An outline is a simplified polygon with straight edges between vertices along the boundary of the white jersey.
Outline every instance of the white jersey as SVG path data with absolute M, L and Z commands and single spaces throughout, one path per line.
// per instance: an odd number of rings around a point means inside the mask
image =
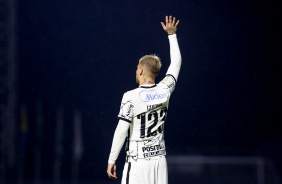
M 127 92 L 123 96 L 123 97 L 118 118 L 127 122 L 130 123 L 130 128 L 128 134 L 128 140 L 127 155 L 134 159 L 152 159 L 157 158 L 165 155 L 165 148 L 163 132 L 164 132 L 164 123 L 166 118 L 169 102 L 170 97 L 175 87 L 176 81 L 174 77 L 169 73 L 160 83 L 153 85 L 142 85 L 135 89 Z
M 164 79 L 160 83 L 151 85 L 141 85 L 135 89 L 124 93 L 121 104 L 118 116 L 119 122 L 115 131 L 108 163 L 114 164 L 124 143 L 126 136 L 128 137 L 126 149 L 127 153 L 127 160 L 125 164 L 122 180 L 122 184 L 138 184 L 142 183 L 153 184 L 167 184 L 167 166 L 165 157 L 166 153 L 164 138 L 164 125 L 167 114 L 170 97 L 175 88 L 181 65 L 181 56 L 176 35 L 176 34 L 168 36 L 170 45 L 171 62 Z
M 108 163 L 115 163 L 126 137 L 128 137 L 127 158 L 134 159 L 152 159 L 166 156 L 165 155 L 164 133 L 164 124 L 167 114 L 170 97 L 175 88 L 176 82 L 177 81 L 181 65 L 181 56 L 176 35 L 176 34 L 168 36 L 170 45 L 170 51 L 171 61 L 165 77 L 162 81 L 157 84 L 149 85 L 141 85 L 135 89 L 124 93 L 118 117 L 120 119 L 115 132 L 112 145 L 111 152 L 109 158 Z

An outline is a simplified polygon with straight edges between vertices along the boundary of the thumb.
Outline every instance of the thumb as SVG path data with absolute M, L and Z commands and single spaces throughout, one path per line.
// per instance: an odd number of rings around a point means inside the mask
M 116 165 L 114 165 L 113 169 L 112 167 L 113 171 L 113 176 L 116 177 Z
M 166 27 L 165 24 L 162 22 L 160 22 L 162 26 L 162 27 L 165 31 Z

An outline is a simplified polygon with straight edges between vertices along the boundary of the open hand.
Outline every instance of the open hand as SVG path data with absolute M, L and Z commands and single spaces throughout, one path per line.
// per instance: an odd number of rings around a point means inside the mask
M 180 22 L 178 19 L 176 22 L 176 18 L 171 16 L 166 16 L 165 19 L 165 25 L 162 21 L 161 24 L 164 30 L 165 31 L 169 34 L 167 35 L 175 34 L 177 29 L 177 27 Z

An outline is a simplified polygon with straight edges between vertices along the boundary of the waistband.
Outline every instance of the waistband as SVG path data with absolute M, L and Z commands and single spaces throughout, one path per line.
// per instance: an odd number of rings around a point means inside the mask
M 126 158 L 126 162 L 138 162 L 143 161 L 156 160 L 161 158 L 165 158 L 166 157 L 165 153 L 164 155 L 160 155 L 152 157 L 143 158 L 142 160 L 142 158 L 138 158 L 130 156 L 127 155 Z

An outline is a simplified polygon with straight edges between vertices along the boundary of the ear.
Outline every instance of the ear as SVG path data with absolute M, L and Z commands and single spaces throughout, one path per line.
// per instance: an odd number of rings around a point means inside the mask
M 140 75 L 139 73 L 140 77 L 142 75 L 144 71 L 142 67 L 140 70 Z

